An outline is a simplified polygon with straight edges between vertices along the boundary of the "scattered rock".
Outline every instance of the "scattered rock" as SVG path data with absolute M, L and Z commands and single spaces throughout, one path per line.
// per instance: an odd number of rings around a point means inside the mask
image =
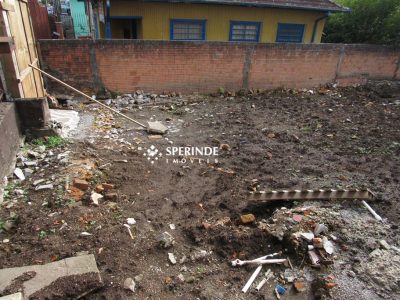
M 115 188 L 115 186 L 113 184 L 103 183 L 101 184 L 104 189 L 105 190 L 107 191 Z
M 22 181 L 25 180 L 25 176 L 23 172 L 20 168 L 15 168 L 14 173 L 15 176 Z
M 114 201 L 118 200 L 118 194 L 116 193 L 106 193 L 105 195 L 105 199 L 109 200 L 113 200 Z
M 85 191 L 89 188 L 89 184 L 86 180 L 78 179 L 74 179 L 73 184 L 73 186 L 81 190 Z
M 35 171 L 29 168 L 25 168 L 24 170 L 24 174 L 26 178 L 29 178 L 34 172 Z
M 135 225 L 136 224 L 136 220 L 133 218 L 127 218 L 127 224 L 130 225 Z
M 177 277 L 180 281 L 180 282 L 184 282 L 185 280 L 185 279 L 184 275 L 180 273 Z
M 101 194 L 94 192 L 93 191 L 90 197 L 92 204 L 95 204 L 93 205 L 98 206 L 99 204 L 99 200 L 103 198 L 103 194 L 102 196 Z
M 310 233 L 300 233 L 300 236 L 305 240 L 308 242 L 312 242 L 314 237 L 314 234 L 309 232 Z
M 254 215 L 252 214 L 245 214 L 247 215 L 242 215 L 240 216 L 240 220 L 242 224 L 249 224 L 255 222 L 256 219 Z
M 391 246 L 384 240 L 380 240 L 379 243 L 385 250 L 390 250 L 391 248 Z
M 45 182 L 45 179 L 40 179 L 38 180 L 37 180 L 33 182 L 33 186 L 36 186 L 40 184 L 41 183 Z
M 102 184 L 100 184 L 95 187 L 95 191 L 98 193 L 100 193 L 104 192 L 105 189 L 104 188 Z
M 81 232 L 80 235 L 81 236 L 83 237 L 92 236 L 92 234 L 88 232 Z
M 229 144 L 220 144 L 220 149 L 224 151 L 231 151 L 231 148 Z
M 139 274 L 140 275 L 137 275 L 134 277 L 134 281 L 137 282 L 141 282 L 143 280 L 144 276 L 143 274 Z
M 135 281 L 131 278 L 126 278 L 123 285 L 124 289 L 131 290 L 133 292 L 135 292 L 135 285 L 136 287 Z
M 174 243 L 175 242 L 173 237 L 170 233 L 166 232 L 163 232 L 159 239 L 159 241 L 160 245 L 164 248 L 170 248 Z
M 48 184 L 44 185 L 40 185 L 36 186 L 35 191 L 50 189 L 53 189 L 54 188 L 53 184 Z
M 296 279 L 298 280 L 295 280 L 293 285 L 295 290 L 297 291 L 295 292 L 302 292 L 306 291 L 306 285 L 304 281 L 305 280 L 300 279 Z
M 175 265 L 177 262 L 175 257 L 173 253 L 168 253 L 168 258 L 171 263 L 171 264 Z
M 314 235 L 318 236 L 319 234 L 323 233 L 327 233 L 328 231 L 328 227 L 323 224 L 317 224 L 315 227 L 314 231 Z

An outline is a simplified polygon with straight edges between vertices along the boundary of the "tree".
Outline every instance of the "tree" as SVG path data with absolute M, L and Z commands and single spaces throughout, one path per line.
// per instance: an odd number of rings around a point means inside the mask
M 356 43 L 385 44 L 400 45 L 400 0 L 337 0 L 336 2 L 352 9 L 351 13 L 341 13 L 333 14 L 328 20 L 322 41 L 328 43 Z

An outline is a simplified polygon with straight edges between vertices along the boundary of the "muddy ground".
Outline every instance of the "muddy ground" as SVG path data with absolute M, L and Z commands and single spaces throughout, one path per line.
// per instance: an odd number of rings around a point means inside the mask
M 316 89 L 311 91 L 280 90 L 241 95 L 209 96 L 191 95 L 176 99 L 174 104 L 126 108 L 121 111 L 143 122 L 151 118 L 167 124 L 171 130 L 162 138 L 154 138 L 123 119 L 111 116 L 93 104 L 81 104 L 74 106 L 85 119 L 95 116 L 95 122 L 80 128 L 79 139 L 69 138 L 70 144 L 52 149 L 54 155 L 47 163 L 43 161 L 31 178 L 17 185 L 13 185 L 0 213 L 3 221 L 12 213 L 19 215 L 14 229 L 0 233 L 0 240 L 8 239 L 7 243 L 0 243 L 0 264 L 1 268 L 43 263 L 74 256 L 85 251 L 95 255 L 105 287 L 86 296 L 83 299 L 275 299 L 274 288 L 283 266 L 271 266 L 276 275 L 258 294 L 253 290 L 245 295 L 240 291 L 255 268 L 251 267 L 232 268 L 229 263 L 233 258 L 250 259 L 283 250 L 283 257 L 289 256 L 295 268 L 301 269 L 309 264 L 303 253 L 290 252 L 287 246 L 259 225 L 261 220 L 271 223 L 272 214 L 280 207 L 295 208 L 299 202 L 248 203 L 248 193 L 257 178 L 259 190 L 287 189 L 370 188 L 376 195 L 376 200 L 370 204 L 385 220 L 385 232 L 370 233 L 367 241 L 361 228 L 353 240 L 339 250 L 336 260 L 350 266 L 354 263 L 350 257 L 360 255 L 361 259 L 378 246 L 376 242 L 383 237 L 389 244 L 399 246 L 400 112 L 400 84 L 380 82 L 361 87 Z M 364 299 L 395 298 L 399 295 L 395 288 L 377 287 L 362 279 L 363 275 L 349 276 L 336 264 L 311 271 L 315 274 L 334 274 L 339 285 L 329 293 L 335 299 L 349 299 L 362 294 Z M 85 178 L 91 183 L 91 191 L 98 183 L 107 182 L 115 185 L 116 196 L 100 199 L 98 207 L 90 203 L 90 190 L 81 197 L 66 184 L 74 178 Z M 201 162 L 174 156 L 179 162 L 167 160 L 166 148 L 181 146 L 211 146 L 220 148 L 217 157 L 207 157 Z M 352 216 L 370 216 L 359 202 L 336 202 L 332 200 L 322 204 L 352 211 Z M 319 297 L 310 281 L 305 292 L 297 293 L 290 288 L 282 299 L 311 299 Z M 54 190 L 35 191 L 32 182 L 43 177 L 56 185 Z M 159 236 L 167 230 L 175 239 L 174 245 L 167 250 L 159 246 Z M 164 154 L 152 164 L 144 154 L 152 144 Z M 256 215 L 256 224 L 240 225 L 239 216 L 247 212 Z M 136 278 L 136 292 L 123 289 L 123 282 L 128 277 Z M 131 227 L 134 235 L 133 241 L 123 224 L 129 216 L 138 222 Z M 18 188 L 25 191 L 24 197 L 15 199 L 11 191 Z M 352 225 L 340 224 L 338 228 L 329 228 L 340 238 L 342 228 Z M 173 252 L 178 261 L 175 266 L 168 261 L 168 252 Z M 213 251 L 205 257 L 196 257 L 200 250 Z M 56 155 L 70 151 L 66 162 Z M 91 236 L 80 236 L 81 232 L 90 232 Z M 373 246 L 364 247 L 371 238 Z M 221 222 L 228 216 L 231 222 Z M 183 275 L 184 283 L 177 277 Z M 372 217 L 368 224 L 376 222 Z

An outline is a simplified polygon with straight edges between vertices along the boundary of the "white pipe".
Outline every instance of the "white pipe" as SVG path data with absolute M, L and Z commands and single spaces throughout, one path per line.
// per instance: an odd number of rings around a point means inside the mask
M 287 262 L 287 259 L 266 259 L 264 260 L 245 261 L 240 261 L 240 264 L 238 265 L 251 264 L 263 265 L 266 264 L 279 264 Z
M 262 265 L 259 265 L 250 278 L 245 285 L 242 290 L 243 293 L 246 293 L 260 272 L 262 268 Z
M 281 252 L 277 253 L 275 253 L 260 257 L 253 260 L 246 261 L 242 261 L 238 259 L 235 260 L 231 262 L 232 266 L 240 266 L 251 263 L 257 263 L 259 261 L 264 260 L 269 257 L 273 257 L 281 254 Z
M 270 275 L 271 269 L 268 269 L 266 273 L 265 272 L 265 276 L 257 286 L 256 289 L 258 291 L 262 290 L 261 289 L 264 285 L 269 279 L 272 275 L 271 273 Z
M 382 219 L 368 204 L 363 200 L 362 199 L 362 204 L 366 207 L 375 218 L 376 220 L 381 221 L 382 221 Z
M 260 290 L 267 281 L 267 278 L 263 278 L 265 279 L 262 279 L 260 283 L 257 285 L 256 290 L 259 291 L 260 291 Z

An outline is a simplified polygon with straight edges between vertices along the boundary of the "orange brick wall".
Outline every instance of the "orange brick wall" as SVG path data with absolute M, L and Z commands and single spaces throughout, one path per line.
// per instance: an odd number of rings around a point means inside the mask
M 41 66 L 47 71 L 74 86 L 84 90 L 98 90 L 104 87 L 112 91 L 129 93 L 139 89 L 157 92 L 213 92 L 222 87 L 228 90 L 237 90 L 244 88 L 311 87 L 336 81 L 344 84 L 363 83 L 366 78 L 375 79 L 394 79 L 399 73 L 398 67 L 400 50 L 388 47 L 363 45 L 313 44 L 312 45 L 294 44 L 265 44 L 209 42 L 147 41 L 117 40 L 99 40 L 95 41 L 77 40 L 40 40 Z M 60 89 L 59 85 L 46 80 L 49 89 Z

